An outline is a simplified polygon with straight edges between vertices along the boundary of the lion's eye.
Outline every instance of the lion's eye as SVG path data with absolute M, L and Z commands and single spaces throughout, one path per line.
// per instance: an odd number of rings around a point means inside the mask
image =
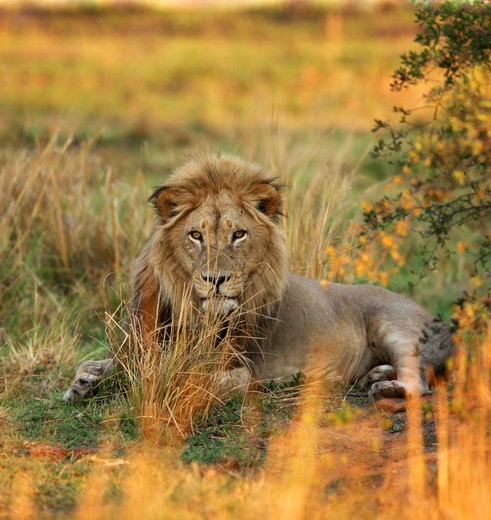
M 238 241 L 243 239 L 246 238 L 247 232 L 244 230 L 238 230 L 233 233 L 233 242 Z
M 202 237 L 202 233 L 196 230 L 194 230 L 189 233 L 189 236 L 192 240 L 197 241 L 201 241 Z

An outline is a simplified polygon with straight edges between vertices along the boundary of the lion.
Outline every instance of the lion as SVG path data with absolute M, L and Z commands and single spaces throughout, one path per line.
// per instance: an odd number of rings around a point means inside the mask
M 284 217 L 282 188 L 273 176 L 260 166 L 235 156 L 223 154 L 191 158 L 175 171 L 168 181 L 154 191 L 149 200 L 155 208 L 157 221 L 134 264 L 131 280 L 132 312 L 140 324 L 141 335 L 147 342 L 158 341 L 157 331 L 178 317 L 184 300 L 191 303 L 197 317 L 209 313 L 225 317 L 235 315 L 228 325 L 238 329 L 229 331 L 245 361 L 241 367 L 230 367 L 241 372 L 241 384 L 245 387 L 251 380 L 263 382 L 288 379 L 299 373 L 329 381 L 358 383 L 367 389 L 370 403 L 385 400 L 402 401 L 429 393 L 431 380 L 428 374 L 444 374 L 448 360 L 455 350 L 450 328 L 408 298 L 380 287 L 369 285 L 347 285 L 304 278 L 289 271 L 286 241 L 282 222 Z M 86 361 L 79 366 L 72 387 L 63 395 L 66 401 L 88 395 L 113 367 L 113 359 L 98 361 Z

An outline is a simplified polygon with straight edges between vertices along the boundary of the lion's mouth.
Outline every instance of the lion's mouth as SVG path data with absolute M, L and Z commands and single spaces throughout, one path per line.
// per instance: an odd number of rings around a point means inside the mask
M 227 315 L 236 310 L 239 306 L 238 302 L 236 298 L 224 297 L 211 297 L 207 298 L 201 298 L 201 307 L 203 312 L 209 312 L 218 315 Z

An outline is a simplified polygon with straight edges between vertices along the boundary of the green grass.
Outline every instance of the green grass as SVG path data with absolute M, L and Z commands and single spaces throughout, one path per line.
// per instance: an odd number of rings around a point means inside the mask
M 290 419 L 294 408 L 293 404 L 285 405 L 277 395 L 251 396 L 244 404 L 244 396 L 237 395 L 228 400 L 223 406 L 213 411 L 206 424 L 201 427 L 186 439 L 182 453 L 182 460 L 187 463 L 194 462 L 205 464 L 221 464 L 233 468 L 245 470 L 258 467 L 263 461 L 267 448 L 268 438 L 275 432 L 285 430 Z

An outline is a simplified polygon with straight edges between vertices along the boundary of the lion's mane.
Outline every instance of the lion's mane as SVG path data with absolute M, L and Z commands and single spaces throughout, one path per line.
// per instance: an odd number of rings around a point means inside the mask
M 252 274 L 242 296 L 240 309 L 249 337 L 258 339 L 267 335 L 267 330 L 273 326 L 279 303 L 286 286 L 288 273 L 288 263 L 286 243 L 282 224 L 283 204 L 281 189 L 274 178 L 260 166 L 238 157 L 227 155 L 215 156 L 207 155 L 192 158 L 176 170 L 166 182 L 155 190 L 149 200 L 156 209 L 157 220 L 153 229 L 134 265 L 132 276 L 132 293 L 133 309 L 136 314 L 154 321 L 155 326 L 160 327 L 177 318 L 183 306 L 192 298 L 191 281 L 181 267 L 182 262 L 176 253 L 176 241 L 181 239 L 175 232 L 175 224 L 185 215 L 198 209 L 205 199 L 212 197 L 223 191 L 229 191 L 237 197 L 243 210 L 254 217 L 255 232 L 267 233 L 269 247 L 261 252 L 261 263 L 250 267 Z M 272 201 L 257 198 L 258 187 L 268 186 L 275 198 L 275 207 L 265 208 Z M 159 207 L 159 196 L 164 191 L 172 194 L 171 203 L 165 208 Z

